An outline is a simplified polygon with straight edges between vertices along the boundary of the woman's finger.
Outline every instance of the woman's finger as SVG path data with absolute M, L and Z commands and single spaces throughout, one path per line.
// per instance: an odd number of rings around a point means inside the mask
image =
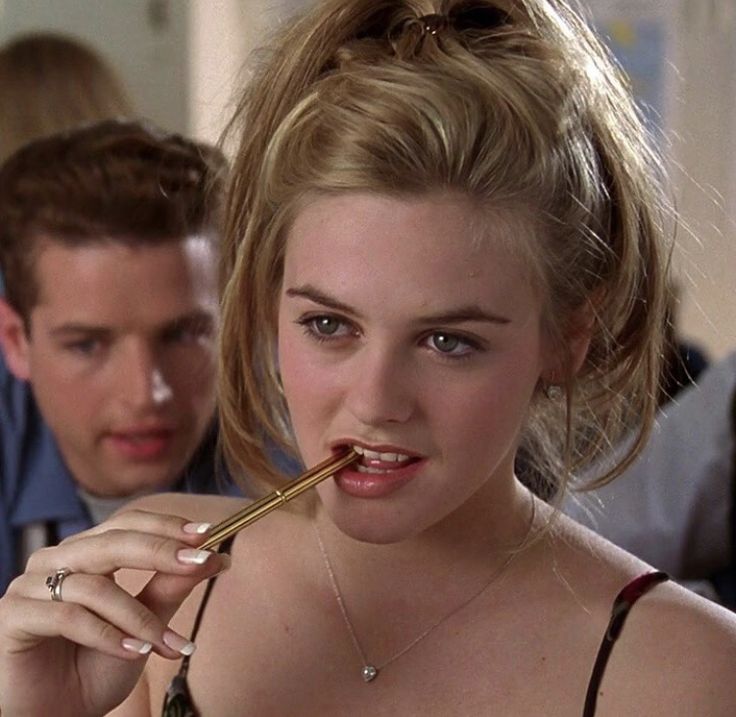
M 172 658 L 191 653 L 194 649 L 189 640 L 169 629 L 165 622 L 147 607 L 118 586 L 106 576 L 71 573 L 64 577 L 59 594 L 64 604 L 79 606 L 116 630 L 109 637 L 109 648 L 121 634 L 122 648 L 145 654 L 152 648 L 161 655 Z M 43 576 L 38 574 L 28 574 L 25 581 L 24 598 L 39 604 L 52 602 L 54 611 L 59 602 L 52 600 Z M 183 598 L 201 578 L 190 578 L 181 582 L 179 593 Z M 69 638 L 88 646 L 94 646 L 73 638 Z M 71 629 L 71 625 L 65 625 L 65 630 Z M 50 616 L 53 611 L 47 611 L 46 616 Z
M 31 649 L 44 640 L 52 638 L 64 638 L 72 642 L 95 650 L 110 656 L 125 659 L 136 659 L 151 652 L 153 643 L 127 634 L 114 625 L 104 620 L 81 605 L 71 602 L 53 602 L 49 600 L 38 600 L 20 599 L 13 596 L 6 596 L 4 608 L 12 614 L 23 616 L 16 620 L 3 620 L 5 644 L 13 644 L 13 652 L 21 652 L 25 649 Z M 165 656 L 174 656 L 169 650 Z
M 86 531 L 72 535 L 59 544 L 67 544 L 75 542 L 88 536 L 100 534 L 112 529 L 117 529 L 158 534 L 162 536 L 194 543 L 201 542 L 206 534 L 213 525 L 208 522 L 202 522 L 175 515 L 157 513 L 138 509 L 124 510 L 108 520 Z
M 223 567 L 218 553 L 199 549 L 179 539 L 148 533 L 118 529 L 111 529 L 101 533 L 89 534 L 77 540 L 37 551 L 30 557 L 26 568 L 27 572 L 50 574 L 58 569 L 67 568 L 74 572 L 82 572 L 90 574 L 110 574 L 122 568 L 161 572 L 179 575 L 192 575 L 208 563 L 215 565 L 215 570 Z

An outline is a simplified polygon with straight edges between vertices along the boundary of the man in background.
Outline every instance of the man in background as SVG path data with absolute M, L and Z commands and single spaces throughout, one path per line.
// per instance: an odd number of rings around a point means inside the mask
M 697 384 L 686 388 L 661 407 L 652 434 L 640 455 L 616 480 L 598 489 L 566 500 L 563 510 L 572 517 L 700 593 L 736 610 L 736 350 L 713 363 L 700 374 Z M 580 477 L 585 481 L 599 477 L 627 444 L 615 447 L 610 457 L 588 470 Z
M 0 169 L 0 269 L 5 280 L 5 298 L 0 297 L 0 510 L 0 595 L 31 552 L 99 522 L 132 497 L 157 490 L 219 491 L 214 453 L 215 369 L 215 336 L 218 324 L 218 245 L 224 161 L 214 149 L 137 123 L 109 121 L 33 142 L 12 155 Z

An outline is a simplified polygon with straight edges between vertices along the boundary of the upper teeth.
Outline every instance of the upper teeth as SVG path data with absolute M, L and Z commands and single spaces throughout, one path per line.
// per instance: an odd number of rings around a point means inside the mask
M 382 452 L 372 451 L 361 446 L 354 445 L 353 447 L 356 452 L 367 459 L 378 460 L 388 462 L 399 462 L 407 460 L 411 457 L 405 454 L 390 452 Z

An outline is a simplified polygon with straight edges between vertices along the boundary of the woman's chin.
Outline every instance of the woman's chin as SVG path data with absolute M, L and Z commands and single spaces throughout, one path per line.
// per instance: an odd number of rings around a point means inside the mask
M 321 496 L 325 518 L 337 528 L 344 535 L 356 541 L 370 544 L 385 545 L 401 542 L 415 536 L 418 531 L 416 516 L 398 511 L 387 505 L 379 506 L 379 501 L 371 500 L 357 500 L 353 498 L 346 500 L 344 495 Z

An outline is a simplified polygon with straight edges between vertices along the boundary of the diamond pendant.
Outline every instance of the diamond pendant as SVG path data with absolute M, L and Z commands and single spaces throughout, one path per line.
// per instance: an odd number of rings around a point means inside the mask
M 365 665 L 362 669 L 362 678 L 366 683 L 370 682 L 375 679 L 378 673 L 377 668 L 372 665 Z

